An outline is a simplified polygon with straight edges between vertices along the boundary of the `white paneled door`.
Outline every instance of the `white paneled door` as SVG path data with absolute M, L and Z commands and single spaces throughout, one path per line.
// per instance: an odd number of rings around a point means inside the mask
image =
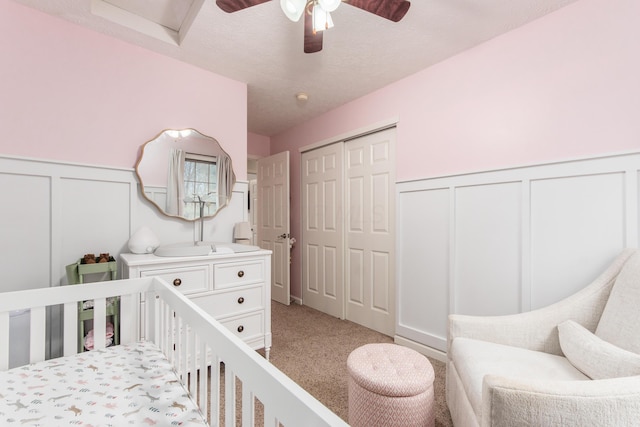
M 343 254 L 344 250 L 342 202 L 343 198 L 343 143 L 336 143 L 302 153 L 301 169 L 302 181 L 302 202 L 303 258 L 302 273 L 303 303 L 311 307 L 339 318 L 344 319 Z
M 348 141 L 345 145 L 345 201 L 346 214 L 345 229 L 346 251 L 345 255 L 346 299 L 346 318 L 388 335 L 393 335 L 395 330 L 395 167 L 395 128 L 370 134 Z
M 340 318 L 344 318 L 389 335 L 394 335 L 395 326 L 395 127 L 302 153 L 302 163 L 303 297 L 304 304 Z
M 258 160 L 257 193 L 258 214 L 257 223 L 257 242 L 259 247 L 272 251 L 271 288 L 272 299 L 286 305 L 290 304 L 290 209 L 289 186 L 289 151 Z

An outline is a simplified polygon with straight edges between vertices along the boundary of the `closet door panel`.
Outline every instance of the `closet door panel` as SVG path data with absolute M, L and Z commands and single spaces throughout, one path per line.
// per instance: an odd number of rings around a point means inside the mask
M 342 288 L 341 269 L 339 272 L 338 267 L 341 263 L 338 258 L 340 252 L 337 247 L 325 246 L 322 248 L 323 256 L 320 265 L 320 274 L 323 293 L 321 296 L 326 299 L 333 302 L 341 301 Z
M 304 257 L 308 262 L 308 266 L 305 270 L 305 274 L 304 281 L 306 285 L 306 290 L 312 293 L 319 294 L 321 291 L 319 267 L 322 263 L 320 261 L 320 251 L 317 245 L 309 244 L 305 246 L 305 252 Z
M 346 313 L 347 319 L 392 336 L 395 331 L 395 216 L 395 159 L 394 154 L 395 128 L 382 131 L 356 138 L 345 143 L 347 193 L 345 197 L 347 209 L 348 225 L 345 235 L 347 252 L 360 254 L 357 263 L 353 257 L 347 257 L 346 272 L 347 286 Z
M 342 144 L 335 144 L 302 153 L 301 171 L 302 181 L 302 236 L 303 270 L 302 278 L 303 304 L 340 318 L 344 318 L 343 223 L 342 207 L 343 189 L 342 164 Z
M 356 304 L 363 306 L 365 302 L 364 291 L 364 281 L 366 274 L 364 270 L 364 250 L 350 248 L 348 251 L 348 257 L 347 262 L 349 275 L 347 278 L 348 290 L 349 288 L 348 296 L 350 304 Z
M 384 252 L 372 251 L 370 263 L 371 267 L 372 299 L 372 309 L 385 313 L 394 312 L 395 308 L 390 305 L 394 299 L 390 292 L 392 285 L 389 281 L 392 276 L 391 267 L 393 265 L 389 252 Z

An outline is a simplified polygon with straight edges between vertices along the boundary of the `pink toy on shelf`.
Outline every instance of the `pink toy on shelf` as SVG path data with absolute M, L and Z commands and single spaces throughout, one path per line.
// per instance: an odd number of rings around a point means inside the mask
M 106 330 L 105 339 L 106 343 L 105 344 L 107 347 L 113 344 L 114 328 L 113 324 L 109 322 L 106 326 Z M 94 332 L 92 328 L 87 334 L 84 340 L 84 348 L 87 350 L 92 350 L 94 347 Z

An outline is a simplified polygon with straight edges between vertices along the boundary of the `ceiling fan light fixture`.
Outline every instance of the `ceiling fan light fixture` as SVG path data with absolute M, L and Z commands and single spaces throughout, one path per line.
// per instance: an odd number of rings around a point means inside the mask
M 330 13 L 324 9 L 316 2 L 313 6 L 312 14 L 312 18 L 313 32 L 323 31 L 333 27 L 334 25 Z
M 281 0 L 280 2 L 281 8 L 286 16 L 292 21 L 295 22 L 299 21 L 300 18 L 305 9 L 307 1 L 305 0 Z
M 327 12 L 332 12 L 336 10 L 341 3 L 342 0 L 318 0 L 318 4 Z

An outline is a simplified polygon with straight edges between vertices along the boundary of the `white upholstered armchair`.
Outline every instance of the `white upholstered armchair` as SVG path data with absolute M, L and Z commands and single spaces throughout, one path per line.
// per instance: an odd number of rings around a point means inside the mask
M 446 398 L 455 426 L 640 426 L 640 250 L 625 250 L 600 277 L 579 292 L 557 303 L 541 309 L 515 315 L 487 317 L 456 315 L 449 316 Z

